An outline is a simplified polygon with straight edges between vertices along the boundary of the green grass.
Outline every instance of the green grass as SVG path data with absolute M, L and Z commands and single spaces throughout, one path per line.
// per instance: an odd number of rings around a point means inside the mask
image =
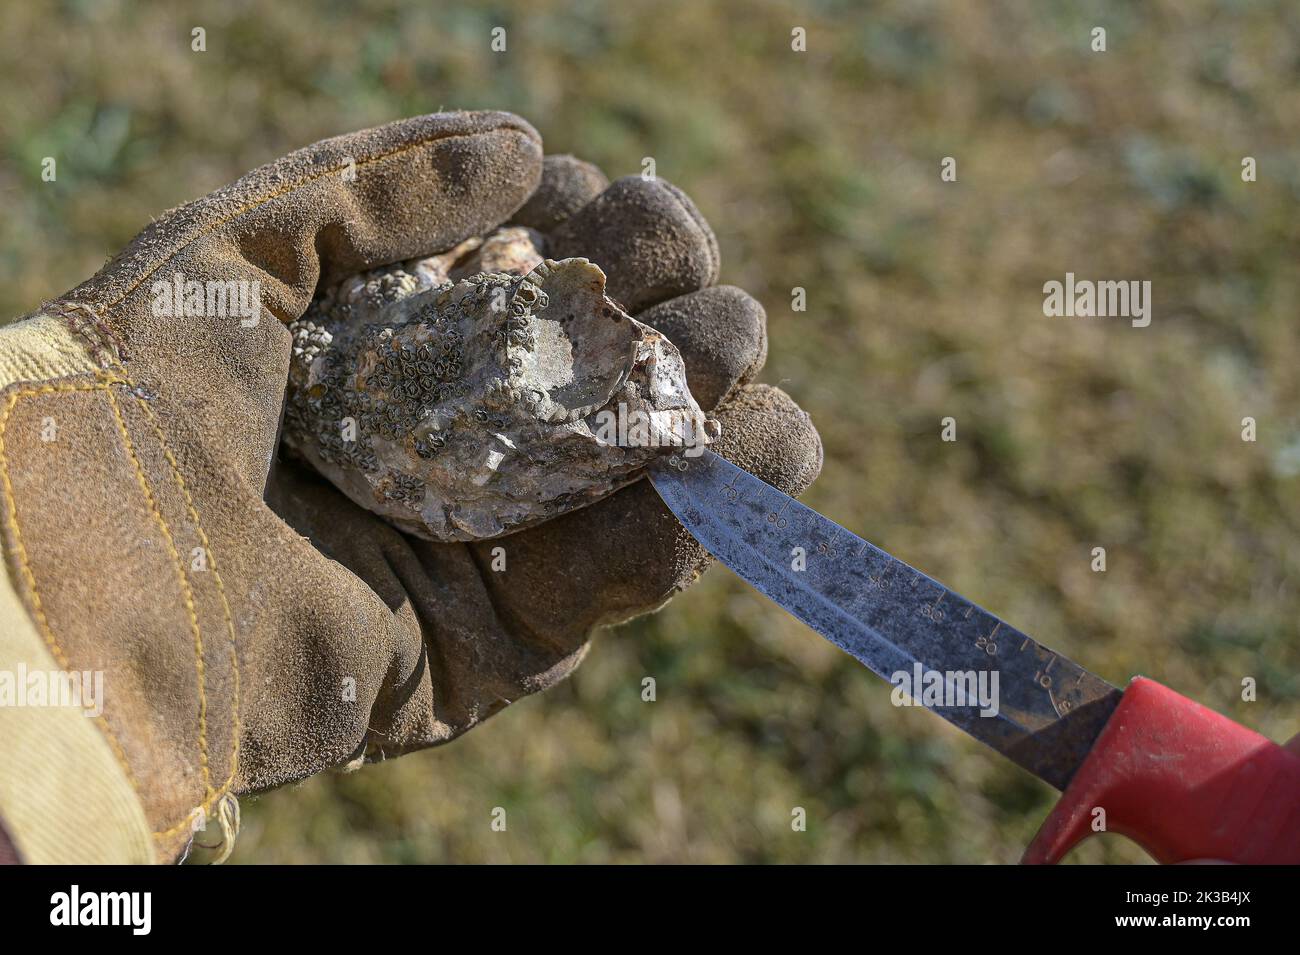
M 688 190 L 720 235 L 724 281 L 745 286 L 768 307 L 772 349 L 765 380 L 782 383 L 815 417 L 826 443 L 826 467 L 808 502 L 1113 681 L 1146 672 L 1278 739 L 1299 730 L 1300 349 L 1295 331 L 1300 255 L 1300 11 L 1287 2 L 1059 3 L 838 2 L 416 4 L 326 3 L 309 23 L 287 4 L 57 4 L 8 8 L 0 41 L 0 315 L 21 314 L 87 276 L 152 216 L 314 139 L 442 107 L 513 109 L 533 121 L 552 151 L 577 152 L 621 176 L 655 156 L 658 173 Z M 525 700 L 448 747 L 246 801 L 236 861 L 863 861 L 942 862 L 1013 861 L 1052 802 L 1051 792 L 930 715 L 895 707 L 872 677 L 720 569 L 658 616 L 601 634 L 578 676 L 546 696 Z M 1042 316 L 1042 285 L 1064 275 L 1153 281 L 1152 327 Z M 1143 859 L 1133 846 L 1109 837 L 1075 854 L 1093 862 Z M 1091 26 L 1108 27 L 1108 52 L 1088 51 Z M 508 53 L 489 52 L 494 25 L 508 27 Z M 809 29 L 809 52 L 790 52 L 793 25 Z M 939 182 L 941 157 L 957 157 L 958 182 Z M 939 442 L 939 419 L 956 417 L 959 441 Z M 58 157 L 58 182 L 40 181 L 40 158 Z M 1107 547 L 1107 573 L 1089 571 L 1091 547 Z M 1240 159 L 1258 159 L 1259 182 L 1240 181 Z M 657 677 L 658 702 L 639 701 L 643 676 Z M 808 312 L 790 311 L 791 287 L 808 289 Z M 1258 443 L 1240 441 L 1242 417 L 1258 419 Z M 1259 680 L 1259 703 L 1239 700 L 1245 676 Z M 808 832 L 791 832 L 791 807 L 807 808 Z M 207 29 L 207 53 L 190 52 L 192 27 Z M 507 832 L 490 831 L 494 806 L 507 808 Z

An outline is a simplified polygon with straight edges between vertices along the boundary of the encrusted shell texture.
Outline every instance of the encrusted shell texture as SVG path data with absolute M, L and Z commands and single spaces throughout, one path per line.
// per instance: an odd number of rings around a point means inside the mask
M 528 230 L 510 229 L 439 256 L 349 279 L 319 298 L 303 318 L 289 326 L 294 340 L 283 441 L 352 499 L 408 533 L 438 541 L 473 540 L 499 536 L 590 503 L 634 479 L 658 456 L 709 442 L 718 431 L 689 394 L 682 357 L 666 338 L 629 316 L 604 294 L 605 275 L 584 258 L 539 262 Z M 450 276 L 484 268 L 455 282 Z

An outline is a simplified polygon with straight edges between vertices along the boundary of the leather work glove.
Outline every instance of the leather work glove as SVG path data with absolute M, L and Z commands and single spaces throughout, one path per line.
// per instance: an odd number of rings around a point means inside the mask
M 821 443 L 807 416 L 779 389 L 748 383 L 766 359 L 765 318 L 761 306 L 739 289 L 716 285 L 720 260 L 715 237 L 689 199 L 665 182 L 631 177 L 610 184 L 596 168 L 567 156 L 543 157 L 540 137 L 526 122 L 506 113 L 445 113 L 417 118 L 309 145 L 153 222 L 93 278 L 0 334 L 0 524 L 9 582 L 0 579 L 0 667 L 102 673 L 101 715 L 89 720 L 76 708 L 0 708 L 0 817 L 26 861 L 173 861 L 185 853 L 195 830 L 217 822 L 228 848 L 238 821 L 236 798 L 336 767 L 447 742 L 519 698 L 557 683 L 581 662 L 591 629 L 652 610 L 699 577 L 708 557 L 662 505 L 648 481 L 638 481 L 596 504 L 504 538 L 472 544 L 437 544 L 405 536 L 310 472 L 277 459 L 277 436 L 290 356 L 289 322 L 304 312 L 319 283 L 439 250 L 512 221 L 541 231 L 550 257 L 585 256 L 606 270 L 609 295 L 679 346 L 696 399 L 723 423 L 719 452 L 788 493 L 800 493 L 820 471 Z M 183 281 L 258 281 L 261 318 L 160 316 L 153 285 Z M 496 545 L 506 548 L 506 570 L 490 569 Z

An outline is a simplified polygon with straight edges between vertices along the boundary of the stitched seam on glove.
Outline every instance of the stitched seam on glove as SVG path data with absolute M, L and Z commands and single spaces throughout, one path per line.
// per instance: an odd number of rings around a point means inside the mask
M 40 394 L 105 390 L 125 380 L 117 376 L 99 373 L 94 383 L 63 384 L 59 385 L 45 384 L 22 388 L 10 393 L 0 417 L 0 480 L 5 496 L 5 519 L 10 532 L 10 556 L 27 587 L 33 619 L 60 667 L 67 671 L 73 670 L 69 659 L 50 627 L 43 608 L 34 574 L 31 569 L 19 524 L 15 497 L 9 471 L 4 442 L 4 433 L 14 407 L 20 398 Z M 143 800 L 136 778 L 127 761 L 121 745 L 104 715 L 94 717 L 108 740 L 117 760 L 143 805 Z
M 132 441 L 117 400 L 109 388 L 105 392 L 114 416 L 123 445 L 133 465 L 138 485 L 164 539 L 174 567 L 194 639 L 195 664 L 199 703 L 199 757 L 205 792 L 205 803 L 212 795 L 207 743 L 207 719 L 206 670 L 204 665 L 202 628 L 198 618 L 192 590 L 181 561 L 174 537 L 158 505 Z
M 0 485 L 5 497 L 5 517 L 12 543 L 9 554 L 29 593 L 33 619 L 59 665 L 67 671 L 73 667 L 46 618 L 35 576 L 31 569 L 23 539 L 4 444 L 4 433 L 15 406 L 22 397 L 55 393 L 103 391 L 109 399 L 126 452 L 132 462 L 145 500 L 157 522 L 170 550 L 195 637 L 195 663 L 200 697 L 200 760 L 204 775 L 205 798 L 202 804 L 175 824 L 152 833 L 156 839 L 168 839 L 191 825 L 196 815 L 208 815 L 230 791 L 237 771 L 240 736 L 239 692 L 239 667 L 233 621 L 215 559 L 174 456 L 158 423 L 144 400 L 135 395 L 156 434 L 208 558 L 221 600 L 229 634 L 234 685 L 232 749 L 230 773 L 219 789 L 212 789 L 208 767 L 205 680 L 201 629 L 188 580 L 169 526 L 161 513 L 133 444 L 119 405 L 111 390 L 120 385 L 135 390 L 129 379 L 113 372 L 97 372 L 95 382 L 30 385 L 10 392 L 0 416 Z M 121 745 L 104 715 L 96 720 L 137 797 L 143 804 L 141 791 Z
M 207 559 L 208 569 L 212 574 L 219 596 L 228 636 L 233 682 L 232 714 L 233 718 L 232 742 L 229 774 L 218 791 L 210 792 L 202 808 L 203 813 L 210 812 L 231 789 L 237 772 L 242 729 L 240 702 L 240 667 L 232 613 L 214 551 L 204 530 L 189 490 L 183 478 L 179 466 L 153 411 L 148 402 L 136 395 L 136 401 L 143 410 L 152 427 L 186 505 L 186 509 Z M 158 833 L 164 836 L 171 832 Z

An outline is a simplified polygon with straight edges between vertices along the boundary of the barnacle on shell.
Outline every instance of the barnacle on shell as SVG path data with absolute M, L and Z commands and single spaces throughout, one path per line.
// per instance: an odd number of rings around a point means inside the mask
M 536 234 L 512 227 L 481 240 L 470 240 L 448 253 L 353 277 L 320 294 L 304 317 L 290 326 L 293 342 L 283 441 L 352 499 L 411 534 L 439 541 L 484 539 L 508 533 L 592 502 L 634 479 L 657 457 L 716 437 L 717 423 L 703 414 L 688 390 L 681 355 L 665 337 L 631 318 L 604 294 L 605 274 L 587 259 L 541 260 Z

